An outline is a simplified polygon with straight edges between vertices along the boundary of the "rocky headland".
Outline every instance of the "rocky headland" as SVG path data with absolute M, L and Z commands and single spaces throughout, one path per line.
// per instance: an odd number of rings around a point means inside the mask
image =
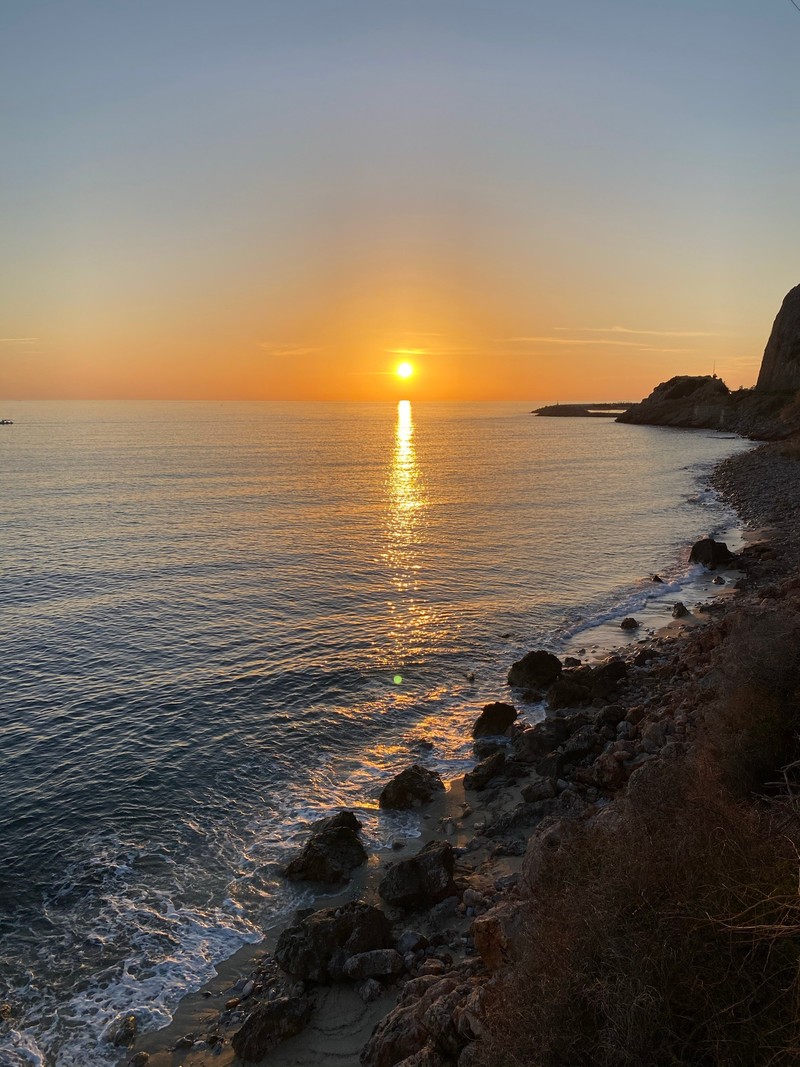
M 800 432 L 800 402 L 797 397 L 800 386 L 800 285 L 787 294 L 777 315 L 765 350 L 756 388 L 731 391 L 717 376 L 676 376 L 657 386 L 648 397 L 619 415 L 617 421 L 623 423 L 689 428 L 707 428 L 732 432 L 757 440 L 781 440 Z

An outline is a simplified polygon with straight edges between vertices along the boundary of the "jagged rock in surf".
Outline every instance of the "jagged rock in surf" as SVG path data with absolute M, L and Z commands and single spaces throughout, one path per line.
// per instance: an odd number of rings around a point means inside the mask
M 405 810 L 419 807 L 431 801 L 437 792 L 444 791 L 445 787 L 440 775 L 418 764 L 413 764 L 394 777 L 383 789 L 379 798 L 379 806 L 384 809 Z

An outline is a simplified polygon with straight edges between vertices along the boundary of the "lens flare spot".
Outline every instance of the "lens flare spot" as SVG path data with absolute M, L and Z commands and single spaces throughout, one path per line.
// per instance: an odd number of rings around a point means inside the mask
M 393 680 L 394 684 L 398 685 L 402 684 L 403 680 L 402 675 L 398 674 L 394 674 Z

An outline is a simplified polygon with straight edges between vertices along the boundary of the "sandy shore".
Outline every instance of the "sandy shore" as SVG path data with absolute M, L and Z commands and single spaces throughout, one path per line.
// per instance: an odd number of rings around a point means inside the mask
M 753 603 L 800 558 L 792 534 L 800 509 L 800 463 L 785 456 L 777 446 L 766 446 L 724 461 L 714 474 L 713 483 L 751 525 L 741 543 L 742 568 L 704 573 L 696 582 L 697 607 L 683 619 L 673 620 L 664 601 L 632 636 L 621 635 L 618 622 L 606 624 L 597 634 L 580 637 L 587 647 L 583 662 L 602 661 L 614 640 L 627 675 L 606 701 L 595 699 L 589 711 L 600 721 L 606 707 L 615 707 L 616 741 L 605 743 L 621 752 L 619 779 L 598 777 L 595 765 L 582 760 L 558 776 L 553 798 L 544 805 L 531 802 L 525 786 L 542 781 L 541 768 L 520 766 L 490 782 L 487 789 L 465 791 L 462 779 L 456 779 L 421 812 L 422 834 L 401 850 L 374 854 L 340 894 L 320 897 L 316 906 L 330 909 L 355 898 L 381 906 L 377 886 L 389 867 L 439 839 L 455 848 L 458 895 L 431 909 L 402 915 L 390 911 L 396 935 L 409 927 L 425 935 L 429 946 L 397 982 L 386 985 L 378 999 L 364 1001 L 353 982 L 306 986 L 314 1006 L 309 1025 L 298 1035 L 282 1042 L 262 1061 L 281 1067 L 333 1064 L 355 1067 L 373 1030 L 420 974 L 455 971 L 463 959 L 485 969 L 473 937 L 475 918 L 513 906 L 523 888 L 522 868 L 528 842 L 550 815 L 592 817 L 610 804 L 632 775 L 649 760 L 665 758 L 669 747 L 684 746 L 690 741 L 693 692 L 702 684 L 704 651 L 713 646 L 715 629 L 729 612 Z M 273 930 L 258 946 L 248 946 L 219 966 L 215 980 L 182 1001 L 169 1028 L 141 1036 L 119 1061 L 159 1067 L 223 1067 L 239 1063 L 229 1041 L 258 997 L 246 997 L 247 983 L 268 969 L 280 930 Z M 548 715 L 588 729 L 601 729 L 583 709 L 567 708 Z M 532 728 L 515 723 L 509 730 L 511 745 L 521 746 Z M 518 705 L 532 724 L 544 712 Z M 722 577 L 724 585 L 712 585 L 712 577 Z

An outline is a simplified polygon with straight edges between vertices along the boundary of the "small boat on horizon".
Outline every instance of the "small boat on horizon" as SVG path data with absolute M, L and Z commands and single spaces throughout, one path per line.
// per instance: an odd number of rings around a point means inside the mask
M 7 419 L 0 419 L 0 425 L 13 425 L 13 420 Z

